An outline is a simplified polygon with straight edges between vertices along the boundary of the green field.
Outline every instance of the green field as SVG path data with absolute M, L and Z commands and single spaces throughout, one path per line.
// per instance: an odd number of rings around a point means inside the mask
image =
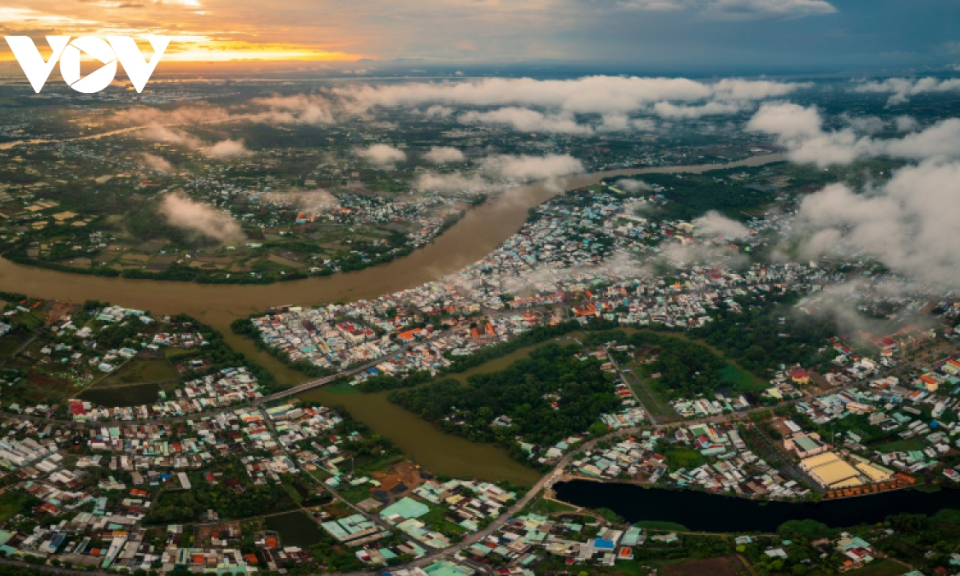
M 324 386 L 324 391 L 336 394 L 350 394 L 357 393 L 359 390 L 358 386 L 351 385 L 349 381 L 344 380 L 328 386 Z
M 547 516 L 554 514 L 572 512 L 576 509 L 569 505 L 559 502 L 542 498 L 539 498 L 527 507 L 527 511 L 531 513 L 543 516 Z
M 641 521 L 634 523 L 634 526 L 648 530 L 668 531 L 685 532 L 689 531 L 689 529 L 681 524 L 672 522 L 660 521 Z
M 720 375 L 723 380 L 729 382 L 735 387 L 737 391 L 745 392 L 767 388 L 767 384 L 758 378 L 732 364 L 729 364 L 720 371 Z
M 14 492 L 8 491 L 0 497 L 0 522 L 3 522 L 14 516 L 24 510 L 31 499 L 28 497 Z
M 100 381 L 96 387 L 113 387 L 137 384 L 152 383 L 178 379 L 179 375 L 169 361 L 163 360 L 134 359 Z
M 671 470 L 681 468 L 692 469 L 700 466 L 706 462 L 706 458 L 696 450 L 692 449 L 674 448 L 667 448 L 663 451 L 668 465 Z
M 920 437 L 912 437 L 914 438 L 901 439 L 886 443 L 871 446 L 871 448 L 875 449 L 881 452 L 890 452 L 911 451 L 922 450 L 929 445 Z
M 630 383 L 631 387 L 645 409 L 655 418 L 677 418 L 678 416 L 672 406 L 663 395 L 652 389 L 648 382 L 637 376 L 638 365 L 634 362 L 631 366 L 631 372 L 624 375 L 626 381 Z
M 0 339 L 0 357 L 7 357 L 23 344 L 25 340 L 13 335 L 6 335 Z

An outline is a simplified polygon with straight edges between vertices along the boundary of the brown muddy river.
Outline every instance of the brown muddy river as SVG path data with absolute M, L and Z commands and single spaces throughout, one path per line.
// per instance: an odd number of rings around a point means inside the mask
M 559 188 L 570 189 L 594 184 L 606 177 L 655 173 L 698 173 L 714 169 L 767 164 L 784 160 L 782 155 L 764 155 L 729 164 L 654 167 L 587 174 L 565 178 L 557 188 L 538 183 L 518 187 L 474 209 L 431 244 L 391 263 L 355 272 L 268 285 L 215 285 L 99 277 L 20 266 L 0 257 L 0 289 L 43 298 L 77 302 L 93 299 L 150 311 L 155 314 L 187 313 L 223 332 L 230 344 L 274 373 L 281 384 L 291 385 L 306 379 L 302 374 L 287 368 L 267 353 L 256 350 L 251 341 L 231 335 L 229 325 L 233 320 L 276 305 L 309 305 L 370 298 L 419 285 L 453 272 L 487 255 L 522 226 L 530 209 L 553 197 Z M 357 418 L 389 437 L 427 468 L 437 473 L 495 480 L 507 479 L 530 484 L 537 475 L 509 458 L 506 451 L 443 434 L 413 414 L 392 405 L 378 395 L 336 394 L 320 390 L 308 392 L 306 397 L 344 406 Z

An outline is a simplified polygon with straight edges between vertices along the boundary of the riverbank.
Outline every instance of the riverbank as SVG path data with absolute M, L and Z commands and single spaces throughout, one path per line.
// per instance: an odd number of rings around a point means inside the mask
M 705 171 L 745 166 L 755 166 L 782 161 L 782 155 L 765 155 L 730 164 L 671 166 L 601 172 L 573 176 L 562 180 L 559 187 L 540 182 L 517 187 L 473 209 L 432 243 L 390 263 L 360 271 L 279 283 L 275 285 L 216 285 L 78 275 L 16 264 L 0 258 L 0 289 L 17 291 L 48 299 L 81 302 L 89 299 L 112 302 L 161 314 L 186 313 L 197 316 L 211 315 L 205 321 L 226 334 L 231 321 L 274 305 L 304 305 L 373 298 L 436 280 L 484 257 L 517 231 L 526 219 L 529 210 L 565 190 L 596 184 L 605 178 L 652 173 L 700 173 Z
M 536 183 L 520 186 L 473 209 L 432 243 L 390 263 L 360 271 L 269 285 L 219 285 L 111 278 L 73 274 L 23 266 L 0 258 L 0 289 L 27 293 L 48 299 L 75 302 L 99 300 L 148 311 L 153 315 L 186 313 L 219 331 L 232 348 L 268 370 L 282 387 L 292 387 L 309 379 L 267 352 L 257 349 L 252 340 L 231 333 L 230 324 L 236 319 L 260 312 L 273 305 L 304 305 L 374 298 L 436 280 L 486 256 L 521 227 L 530 209 L 555 196 L 562 189 L 573 189 L 594 184 L 605 178 L 650 173 L 693 173 L 744 166 L 757 166 L 783 160 L 780 155 L 767 155 L 729 164 L 694 165 L 610 171 L 574 176 L 563 180 L 559 187 Z M 527 486 L 539 475 L 509 458 L 505 450 L 489 445 L 475 445 L 465 439 L 443 434 L 418 416 L 373 395 L 329 395 L 321 389 L 304 394 L 302 398 L 342 406 L 378 433 L 387 436 L 426 467 L 439 473 L 491 480 L 507 479 Z

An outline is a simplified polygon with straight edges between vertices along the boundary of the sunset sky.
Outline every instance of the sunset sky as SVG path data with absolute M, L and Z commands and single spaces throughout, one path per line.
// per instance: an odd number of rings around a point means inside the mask
M 347 0 L 1 0 L 0 24 L 3 34 L 30 35 L 38 39 L 47 34 L 165 34 L 177 36 L 163 61 L 290 60 L 335 61 L 417 59 L 438 62 L 522 62 L 545 60 L 568 62 L 626 62 L 654 70 L 720 67 L 735 61 L 740 68 L 772 69 L 845 69 L 894 70 L 940 68 L 960 64 L 960 31 L 952 24 L 960 21 L 960 3 L 953 0 Z M 0 42 L 0 59 L 11 59 L 10 50 Z

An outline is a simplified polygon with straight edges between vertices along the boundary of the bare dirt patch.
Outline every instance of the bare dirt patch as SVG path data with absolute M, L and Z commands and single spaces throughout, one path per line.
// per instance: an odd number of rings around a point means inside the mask
M 736 555 L 727 556 L 669 565 L 662 568 L 661 573 L 665 576 L 748 576 L 752 573 Z

